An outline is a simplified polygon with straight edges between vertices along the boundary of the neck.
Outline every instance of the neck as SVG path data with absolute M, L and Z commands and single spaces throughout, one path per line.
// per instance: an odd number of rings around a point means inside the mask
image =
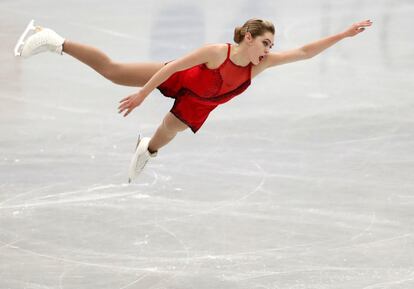
M 246 66 L 250 63 L 248 51 L 248 46 L 243 43 L 239 44 L 231 45 L 231 50 L 230 57 L 233 63 L 240 66 Z

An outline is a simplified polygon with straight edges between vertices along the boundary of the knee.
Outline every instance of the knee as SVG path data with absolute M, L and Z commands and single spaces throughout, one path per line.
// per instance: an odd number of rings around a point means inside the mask
M 110 60 L 107 63 L 103 64 L 102 71 L 101 69 L 101 74 L 107 79 L 111 81 L 116 84 L 120 83 L 119 82 L 118 71 L 118 65 L 114 62 Z
M 183 131 L 188 128 L 188 126 L 180 120 L 173 115 L 173 114 L 169 113 L 164 119 L 163 122 L 163 126 L 165 129 L 174 133 L 177 133 Z

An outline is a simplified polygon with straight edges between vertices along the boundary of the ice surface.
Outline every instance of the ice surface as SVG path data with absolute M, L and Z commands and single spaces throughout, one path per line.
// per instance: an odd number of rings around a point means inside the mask
M 135 288 L 212 289 L 279 289 L 283 288 L 414 289 L 414 97 L 414 36 L 412 32 L 414 5 L 413 1 L 327 1 L 101 1 L 4 1 L 0 3 L 1 46 L 0 95 L 0 288 L 117 289 Z M 258 76 L 246 92 L 213 112 L 207 122 L 195 136 L 190 130 L 180 134 L 149 163 L 141 177 L 133 185 L 127 185 L 127 170 L 138 133 L 150 137 L 173 102 L 156 91 L 126 119 L 117 114 L 118 101 L 137 89 L 113 84 L 69 56 L 44 54 L 25 60 L 13 57 L 13 47 L 29 20 L 34 18 L 38 24 L 53 28 L 65 37 L 98 47 L 118 61 L 167 61 L 180 56 L 205 43 L 232 42 L 233 28 L 252 16 L 271 19 L 276 24 L 275 51 L 294 48 L 345 29 L 354 22 L 371 18 L 375 25 L 354 38 L 344 40 L 311 60 L 276 67 Z

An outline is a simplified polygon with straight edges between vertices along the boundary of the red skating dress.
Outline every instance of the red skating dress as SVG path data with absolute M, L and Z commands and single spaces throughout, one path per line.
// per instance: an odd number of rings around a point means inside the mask
M 209 113 L 219 105 L 226 102 L 247 89 L 251 82 L 251 73 L 252 63 L 246 66 L 238 66 L 229 59 L 231 46 L 227 42 L 228 50 L 226 59 L 217 69 L 209 69 L 204 63 L 185 70 L 177 72 L 170 76 L 167 80 L 157 87 L 163 95 L 176 99 L 170 112 L 190 127 L 193 132 L 196 133 L 208 117 Z

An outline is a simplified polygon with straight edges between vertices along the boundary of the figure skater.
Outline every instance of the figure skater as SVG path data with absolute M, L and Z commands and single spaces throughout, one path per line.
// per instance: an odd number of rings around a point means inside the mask
M 144 63 L 121 63 L 113 61 L 99 49 L 70 40 L 64 39 L 51 29 L 34 26 L 32 20 L 20 38 L 15 48 L 15 54 L 26 58 L 44 51 L 50 51 L 61 54 L 66 53 L 84 63 L 115 84 L 137 87 L 142 87 L 139 91 L 122 99 L 118 108 L 120 113 L 124 113 L 125 118 L 135 107 L 139 106 L 154 89 L 158 88 L 162 94 L 175 100 L 172 109 L 166 115 L 152 137 L 139 138 L 129 169 L 129 182 L 140 173 L 149 159 L 155 157 L 159 149 L 169 143 L 178 133 L 189 128 L 195 133 L 199 130 L 212 110 L 246 90 L 252 79 L 266 69 L 283 64 L 311 58 L 343 39 L 354 36 L 364 31 L 366 27 L 373 25 L 370 19 L 355 23 L 342 32 L 310 43 L 298 48 L 279 52 L 269 52 L 274 44 L 275 30 L 274 26 L 270 21 L 259 19 L 250 19 L 240 27 L 236 27 L 234 33 L 234 44 L 213 44 L 205 45 L 182 57 L 167 63 L 152 62 Z M 28 39 L 24 41 L 29 32 L 33 32 Z

